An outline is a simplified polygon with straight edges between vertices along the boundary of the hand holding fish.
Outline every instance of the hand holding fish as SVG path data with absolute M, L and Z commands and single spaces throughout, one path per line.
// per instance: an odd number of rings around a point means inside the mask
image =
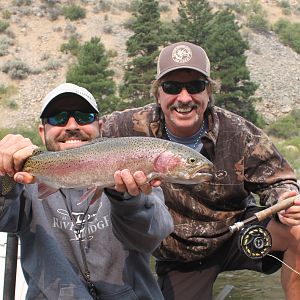
M 19 134 L 15 135 L 11 134 L 7 134 L 0 142 L 0 174 L 3 176 L 7 174 L 11 177 L 16 177 L 15 180 L 19 182 L 20 180 L 20 174 L 15 175 L 17 172 L 22 170 L 23 165 L 26 159 L 32 155 L 35 149 L 39 148 L 31 142 L 30 139 L 26 138 Z M 21 174 L 23 178 L 21 182 L 31 183 L 34 179 L 34 177 L 28 173 L 22 172 Z
M 157 180 L 153 182 L 153 184 L 149 183 L 147 177 L 144 172 L 140 171 L 136 171 L 132 175 L 128 169 L 125 169 L 120 171 L 116 171 L 114 174 L 115 185 L 115 189 L 119 192 L 126 192 L 133 196 L 137 196 L 141 191 L 145 194 L 150 194 L 152 190 L 152 185 L 157 186 L 161 183 Z

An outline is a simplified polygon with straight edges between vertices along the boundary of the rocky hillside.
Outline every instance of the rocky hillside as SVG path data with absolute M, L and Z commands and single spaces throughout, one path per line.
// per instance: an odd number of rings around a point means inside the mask
M 300 55 L 289 48 L 282 45 L 278 40 L 275 34 L 271 33 L 267 35 L 262 35 L 252 34 L 249 37 L 250 49 L 247 53 L 247 65 L 250 71 L 251 79 L 259 84 L 259 87 L 255 94 L 262 99 L 256 106 L 257 110 L 263 114 L 266 120 L 270 122 L 283 115 L 288 113 L 293 109 L 300 108 Z
M 92 36 L 99 36 L 107 49 L 117 51 L 118 55 L 112 60 L 111 67 L 115 72 L 115 80 L 118 84 L 122 78 L 124 63 L 127 59 L 125 42 L 132 33 L 122 26 L 131 16 L 127 9 L 130 0 L 117 0 L 103 1 L 89 0 L 73 1 L 86 9 L 86 18 L 76 21 L 68 21 L 61 15 L 53 20 L 54 11 L 49 11 L 49 7 L 44 3 L 52 1 L 39 0 L 0 0 L 0 10 L 2 15 L 10 13 L 8 30 L 0 35 L 0 52 L 3 38 L 10 43 L 5 54 L 0 57 L 0 69 L 9 61 L 19 59 L 30 67 L 31 71 L 27 78 L 20 80 L 11 79 L 9 75 L 0 71 L 0 88 L 9 87 L 9 93 L 4 97 L 0 98 L 0 128 L 31 127 L 37 124 L 41 101 L 45 94 L 57 85 L 65 81 L 66 68 L 73 62 L 73 57 L 60 51 L 61 44 L 67 43 L 70 36 L 75 33 L 81 42 L 89 41 Z M 275 34 L 259 35 L 251 32 L 247 32 L 250 48 L 247 52 L 247 62 L 251 75 L 252 80 L 260 84 L 257 94 L 262 100 L 257 104 L 257 108 L 269 122 L 295 108 L 300 108 L 300 56 L 289 48 L 282 45 Z M 274 23 L 281 15 L 281 10 L 278 6 L 278 1 L 260 1 L 266 10 L 270 21 Z M 162 18 L 170 20 L 177 17 L 177 5 L 179 1 L 173 0 L 159 1 L 161 5 L 166 5 L 169 9 L 162 14 Z M 234 1 L 211 1 L 212 6 L 216 9 Z M 294 13 L 289 18 L 300 23 L 300 16 Z M 110 3 L 109 9 L 103 12 L 103 2 Z M 71 2 L 66 0 L 54 1 L 62 4 Z M 30 1 L 30 5 L 16 5 Z M 297 5 L 299 1 L 290 1 L 292 5 Z

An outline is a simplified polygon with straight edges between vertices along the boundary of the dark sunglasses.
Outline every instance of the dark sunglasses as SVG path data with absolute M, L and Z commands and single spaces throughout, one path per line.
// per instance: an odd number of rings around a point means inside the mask
M 166 81 L 161 83 L 162 88 L 165 93 L 175 95 L 180 94 L 180 93 L 184 87 L 185 88 L 189 94 L 194 94 L 199 93 L 204 91 L 208 82 L 209 81 L 203 80 L 195 80 L 187 82 L 170 81 Z
M 97 119 L 97 113 L 90 112 L 72 111 L 62 111 L 64 112 L 60 112 L 55 115 L 48 117 L 44 118 L 45 122 L 53 126 L 65 126 L 69 120 L 70 116 L 74 117 L 76 121 L 79 125 L 84 125 L 89 124 L 93 122 Z

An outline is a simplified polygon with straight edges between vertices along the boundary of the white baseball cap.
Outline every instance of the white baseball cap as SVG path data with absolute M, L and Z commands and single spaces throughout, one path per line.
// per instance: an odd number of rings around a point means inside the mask
M 75 94 L 79 96 L 91 105 L 92 109 L 93 108 L 98 114 L 99 112 L 96 101 L 92 94 L 86 89 L 77 85 L 70 83 L 63 83 L 58 86 L 48 93 L 45 97 L 42 102 L 41 114 L 40 117 L 42 118 L 43 115 L 45 111 L 48 106 L 54 99 L 63 94 L 67 93 L 71 93 Z

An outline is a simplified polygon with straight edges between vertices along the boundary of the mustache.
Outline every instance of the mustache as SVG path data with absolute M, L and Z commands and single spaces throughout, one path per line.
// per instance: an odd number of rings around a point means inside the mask
M 60 137 L 61 140 L 64 140 L 72 138 L 80 140 L 89 140 L 89 137 L 84 133 L 80 131 L 76 130 L 70 130 L 66 132 L 61 136 Z
M 172 110 L 177 109 L 196 109 L 200 106 L 199 105 L 191 101 L 189 102 L 184 102 L 178 101 L 168 107 Z

